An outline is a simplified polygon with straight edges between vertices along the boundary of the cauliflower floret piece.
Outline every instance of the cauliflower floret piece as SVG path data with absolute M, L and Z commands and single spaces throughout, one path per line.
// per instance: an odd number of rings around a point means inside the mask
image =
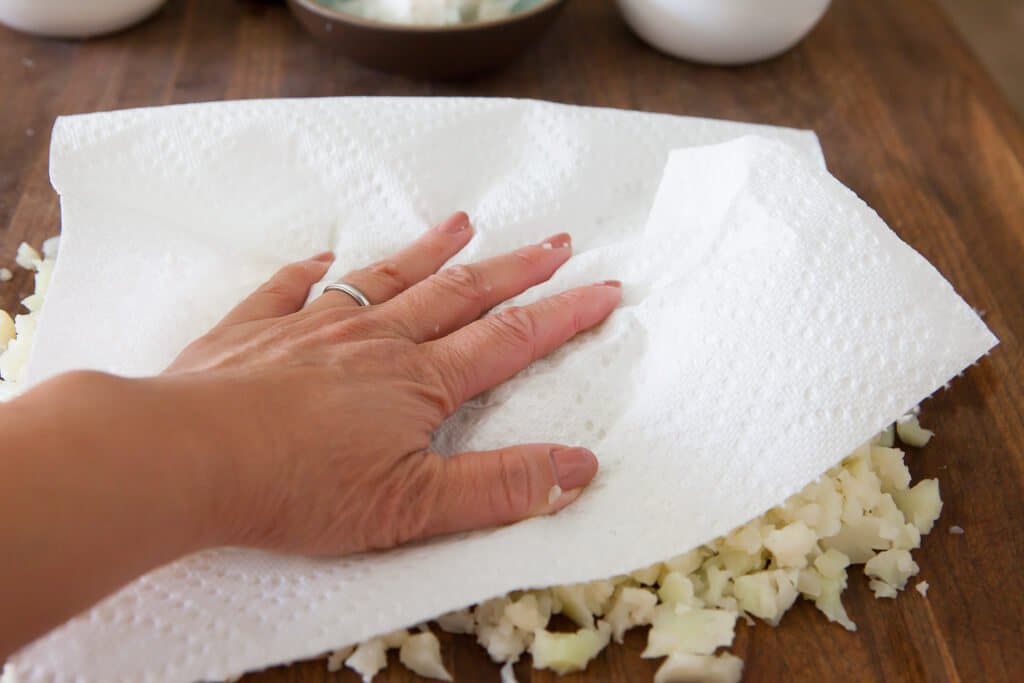
M 871 462 L 881 481 L 883 492 L 890 493 L 907 489 L 910 483 L 911 477 L 910 473 L 904 462 L 904 453 L 899 449 L 875 446 L 871 448 Z
M 796 586 L 798 573 L 794 569 L 763 571 L 735 578 L 733 591 L 738 603 L 739 608 L 746 612 L 763 619 L 775 627 L 783 615 L 794 603 L 799 595 Z
M 666 574 L 662 577 L 658 591 L 658 597 L 662 603 L 674 605 L 681 604 L 696 607 L 703 607 L 703 602 L 696 595 L 695 587 L 691 578 L 674 571 Z
M 698 548 L 687 553 L 675 557 L 663 563 L 665 572 L 666 573 L 674 571 L 686 576 L 695 572 L 699 569 L 705 559 L 705 555 L 702 549 Z
M 662 563 L 657 563 L 634 571 L 629 574 L 630 578 L 643 585 L 649 586 L 655 584 L 662 570 Z
M 437 618 L 436 621 L 441 629 L 449 633 L 460 634 L 470 634 L 474 632 L 474 617 L 471 609 L 467 609 L 459 610 L 448 613 Z
M 330 672 L 337 672 L 342 668 L 346 659 L 352 654 L 355 649 L 354 645 L 335 650 L 330 653 L 327 662 L 327 670 Z
M 802 521 L 796 521 L 780 529 L 776 529 L 767 534 L 763 544 L 772 554 L 778 566 L 783 567 L 801 568 L 807 566 L 808 556 L 817 544 L 817 534 Z
M 8 345 L 8 343 L 16 337 L 16 330 L 14 321 L 6 311 L 0 309 L 0 352 Z
M 615 585 L 612 581 L 603 580 L 582 584 L 577 584 L 553 587 L 552 594 L 561 605 L 560 611 L 571 619 L 579 626 L 584 629 L 593 628 L 594 624 L 593 616 L 603 614 L 615 590 Z
M 383 638 L 374 638 L 359 645 L 355 650 L 345 661 L 345 665 L 360 675 L 364 683 L 370 683 L 375 675 L 385 668 L 387 664 L 387 647 Z
M 497 662 L 516 661 L 529 644 L 530 634 L 516 628 L 506 614 L 506 607 L 512 602 L 507 598 L 496 598 L 480 604 L 474 612 L 477 641 L 486 648 L 493 661 Z
M 892 447 L 895 442 L 895 424 L 890 424 L 872 440 L 871 444 L 884 447 Z
M 431 631 L 424 631 L 417 634 L 408 636 L 401 645 L 399 656 L 401 663 L 415 673 L 426 678 L 447 681 L 452 681 L 452 678 L 444 666 L 441 656 L 440 644 L 436 636 Z
M 719 647 L 728 645 L 732 643 L 737 612 L 717 609 L 691 609 L 684 606 L 660 605 L 654 609 L 646 648 L 641 656 L 645 658 L 655 658 L 669 655 L 673 653 L 712 654 Z
M 715 656 L 711 655 L 696 655 L 684 653 L 674 653 L 668 657 L 655 674 L 654 683 L 739 683 L 742 677 L 743 661 L 737 657 L 727 653 Z
M 890 547 L 891 541 L 882 537 L 882 520 L 875 517 L 862 515 L 860 517 L 845 522 L 837 534 L 821 540 L 821 545 L 825 550 L 834 549 L 847 556 L 852 563 L 864 563 L 873 556 L 877 550 L 884 550 Z
M 36 249 L 27 243 L 23 242 L 19 245 L 16 255 L 15 261 L 21 268 L 34 270 L 38 263 L 42 262 L 42 258 Z
M 830 549 L 814 559 L 814 565 L 821 575 L 828 578 L 838 578 L 842 577 L 845 581 L 846 573 L 846 569 L 851 563 L 850 558 L 838 550 Z
M 889 590 L 872 582 L 872 587 L 875 591 L 876 597 L 895 597 L 895 591 L 904 589 L 908 579 L 918 573 L 919 568 L 912 558 L 909 550 L 891 549 L 880 553 L 866 563 L 864 569 L 865 574 L 896 590 Z
M 515 601 L 507 605 L 505 609 L 505 615 L 516 628 L 528 633 L 545 627 L 550 619 L 551 613 L 551 602 L 550 597 L 546 600 L 533 593 L 527 593 Z
M 589 662 L 595 657 L 609 644 L 612 627 L 604 621 L 598 621 L 595 629 L 582 629 L 572 633 L 553 633 L 543 629 L 535 630 L 530 651 L 533 657 L 533 667 L 539 669 L 550 669 L 561 675 L 571 672 L 584 670 Z
M 723 543 L 725 547 L 741 551 L 747 554 L 755 554 L 759 552 L 764 545 L 764 535 L 765 531 L 762 530 L 762 524 L 760 520 L 755 520 L 736 529 L 726 536 Z
M 658 600 L 657 596 L 651 591 L 646 589 L 628 586 L 622 586 L 617 589 L 610 608 L 604 618 L 612 628 L 612 634 L 615 641 L 621 643 L 625 632 L 629 629 L 641 625 L 649 624 Z
M 934 435 L 933 431 L 923 428 L 920 424 L 917 416 L 909 416 L 897 422 L 896 427 L 896 431 L 901 442 L 914 447 L 922 447 L 926 445 Z
M 919 482 L 913 487 L 905 491 L 900 491 L 892 494 L 896 504 L 908 520 L 917 527 L 921 534 L 928 534 L 941 513 L 942 503 L 937 479 L 926 479 Z
M 847 576 L 844 568 L 840 577 L 828 577 L 822 576 L 819 583 L 820 593 L 815 599 L 815 605 L 830 621 L 838 623 L 849 631 L 856 631 L 857 627 L 847 614 L 841 600 L 841 594 L 847 584 Z

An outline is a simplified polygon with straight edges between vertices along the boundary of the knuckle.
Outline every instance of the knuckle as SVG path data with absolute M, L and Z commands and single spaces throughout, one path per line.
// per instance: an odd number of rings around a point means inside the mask
M 510 307 L 499 312 L 491 318 L 491 326 L 498 335 L 515 345 L 533 349 L 537 328 L 537 324 L 533 315 L 528 309 L 520 307 Z
M 370 279 L 391 295 L 404 291 L 410 284 L 398 264 L 392 261 L 380 261 L 369 266 L 365 272 Z
M 523 518 L 529 514 L 532 504 L 535 483 L 529 461 L 525 454 L 517 451 L 504 451 L 498 454 L 498 463 L 500 482 L 497 492 L 491 503 L 495 506 L 495 511 L 502 519 L 513 520 Z
M 475 268 L 464 265 L 456 265 L 442 271 L 436 278 L 436 282 L 460 298 L 476 303 L 478 306 L 482 306 L 485 284 L 482 276 Z
M 531 270 L 542 263 L 543 259 L 542 251 L 535 247 L 526 247 L 514 251 L 513 255 L 522 265 Z
M 459 398 L 464 395 L 464 388 L 467 383 L 465 372 L 459 368 L 466 367 L 466 363 L 460 359 L 458 350 L 450 350 L 455 356 L 443 362 L 426 362 L 419 364 L 417 370 L 421 375 L 425 398 L 438 408 L 443 418 L 455 413 L 459 406 L 460 402 Z

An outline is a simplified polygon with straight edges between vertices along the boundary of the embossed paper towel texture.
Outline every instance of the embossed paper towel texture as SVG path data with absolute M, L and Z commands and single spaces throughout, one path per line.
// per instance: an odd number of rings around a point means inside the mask
M 65 238 L 31 369 L 34 379 L 82 365 L 135 374 L 154 372 L 279 264 L 327 247 L 339 250 L 338 273 L 386 254 L 451 209 L 469 209 L 479 233 L 461 261 L 488 255 L 566 228 L 574 233 L 576 255 L 552 281 L 521 297 L 524 302 L 575 284 L 616 276 L 625 282 L 625 302 L 605 325 L 460 411 L 437 438 L 446 452 L 541 439 L 587 445 L 601 457 L 602 474 L 573 508 L 553 517 L 377 555 L 336 561 L 277 557 L 233 549 L 204 553 L 153 573 L 16 656 L 13 667 L 28 680 L 173 681 L 212 679 L 325 651 L 517 588 L 587 580 L 627 571 L 689 549 L 747 521 L 788 496 L 983 354 L 996 340 L 935 270 L 893 235 L 873 212 L 823 170 L 813 139 L 805 134 L 726 123 L 508 101 L 334 101 L 232 104 L 113 114 L 61 121 L 54 139 L 53 178 L 62 196 Z M 753 132 L 763 136 L 698 148 Z

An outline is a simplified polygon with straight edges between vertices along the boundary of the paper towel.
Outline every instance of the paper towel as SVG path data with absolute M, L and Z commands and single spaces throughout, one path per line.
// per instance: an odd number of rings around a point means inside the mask
M 61 195 L 64 240 L 29 374 L 36 380 L 76 366 L 135 374 L 155 372 L 281 263 L 332 247 L 340 253 L 334 275 L 389 253 L 450 210 L 467 208 L 479 232 L 460 261 L 497 253 L 563 229 L 573 232 L 576 255 L 553 280 L 520 297 L 523 302 L 572 285 L 613 276 L 624 280 L 625 302 L 606 324 L 460 411 L 438 435 L 438 447 L 452 451 L 543 439 L 590 446 L 601 460 L 601 475 L 574 506 L 556 516 L 368 556 L 318 561 L 230 549 L 202 553 L 150 574 L 14 657 L 11 669 L 29 681 L 205 681 L 317 654 L 518 588 L 589 580 L 624 572 L 696 547 L 776 505 L 986 352 L 996 340 L 935 269 L 898 239 L 870 209 L 826 173 L 810 134 L 727 123 L 504 100 L 327 100 L 206 105 L 63 119 L 56 127 L 50 172 Z

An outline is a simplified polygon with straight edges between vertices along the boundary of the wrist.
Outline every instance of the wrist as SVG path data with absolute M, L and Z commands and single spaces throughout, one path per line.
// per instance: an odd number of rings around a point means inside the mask
M 136 544 L 158 564 L 218 543 L 220 534 L 216 524 L 216 464 L 201 436 L 201 427 L 187 420 L 187 408 L 170 386 L 166 388 L 159 379 L 129 379 L 93 371 L 74 371 L 44 382 L 10 405 L 12 418 L 20 423 L 19 428 L 42 439 L 40 452 L 53 461 L 46 465 L 79 473 L 76 483 L 84 500 L 101 500 L 100 511 L 110 516 L 111 529 L 125 535 L 124 542 Z

